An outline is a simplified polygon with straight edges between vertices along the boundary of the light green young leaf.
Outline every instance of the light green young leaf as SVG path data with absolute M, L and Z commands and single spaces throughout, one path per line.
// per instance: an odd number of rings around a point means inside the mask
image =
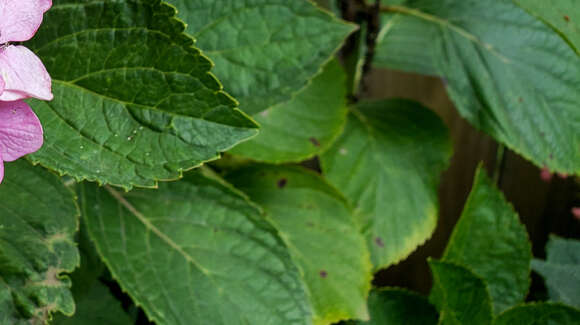
M 233 154 L 259 161 L 275 163 L 302 161 L 326 150 L 339 135 L 343 128 L 346 121 L 347 110 L 346 95 L 346 76 L 338 61 L 334 60 L 327 64 L 321 75 L 314 78 L 310 85 L 309 85 L 288 102 L 275 106 L 253 116 L 261 127 L 259 135 L 251 140 L 236 147 L 228 152 Z
M 228 177 L 236 186 L 248 194 L 250 198 L 262 206 L 277 228 L 290 249 L 291 255 L 302 271 L 309 291 L 314 311 L 314 324 L 326 325 L 345 319 L 369 319 L 366 301 L 370 288 L 371 276 L 371 265 L 368 252 L 365 246 L 364 239 L 359 232 L 359 226 L 355 221 L 343 198 L 319 176 L 300 168 L 289 167 L 255 166 L 235 172 Z
M 389 288 L 371 291 L 368 302 L 370 314 L 370 321 L 366 322 L 361 321 L 349 323 L 359 325 L 436 325 L 438 322 L 438 314 L 434 306 L 430 304 L 426 298 L 415 293 L 396 288 Z
M 430 300 L 438 309 L 440 313 L 439 325 L 487 325 L 491 324 L 493 318 L 491 300 L 485 281 L 466 268 L 457 264 L 441 261 L 429 260 L 429 265 L 433 274 L 433 287 L 430 296 Z
M 477 171 L 472 189 L 460 219 L 454 229 L 443 257 L 444 261 L 454 262 L 467 267 L 477 275 L 485 280 L 490 292 L 495 314 L 500 313 L 507 309 L 524 301 L 530 285 L 530 262 L 532 258 L 531 246 L 524 225 L 520 223 L 518 215 L 486 174 L 484 169 L 480 166 Z
M 71 316 L 76 309 L 70 289 L 71 283 L 65 273 L 71 273 L 79 264 L 79 254 L 74 241 L 74 235 L 78 226 L 78 211 L 72 192 L 65 187 L 56 176 L 39 167 L 33 167 L 27 162 L 22 160 L 18 162 L 6 164 L 6 176 L 0 188 L 0 324 L 20 325 L 29 324 L 46 324 L 53 313 L 60 312 Z
M 547 253 L 547 257 L 546 261 L 535 259 L 532 262 L 532 269 L 544 277 L 548 288 L 551 300 L 562 302 L 580 309 L 580 241 L 572 239 L 565 239 L 554 236 L 551 236 L 546 248 Z
M 389 100 L 385 101 L 363 103 L 354 108 L 343 134 L 321 158 L 322 168 L 330 182 L 350 199 L 363 230 L 375 269 L 383 268 L 398 262 L 406 257 L 431 236 L 436 226 L 438 210 L 437 191 L 441 172 L 448 166 L 452 149 L 447 129 L 437 115 L 417 103 L 404 100 Z
M 580 325 L 580 311 L 571 307 L 562 304 L 544 303 L 538 303 L 536 304 L 529 304 L 516 307 L 508 310 L 497 317 L 492 325 L 576 325 Z
M 564 39 L 548 26 L 509 0 L 408 0 L 404 4 L 385 7 L 384 26 L 379 36 L 381 43 L 377 48 L 377 62 L 388 67 L 438 75 L 446 79 L 448 92 L 463 117 L 507 146 L 541 167 L 547 166 L 550 170 L 571 174 L 580 174 L 580 111 L 577 104 L 580 100 L 580 58 Z
M 53 7 L 46 15 L 44 24 L 32 42 L 27 43 L 42 59 L 53 78 L 54 100 L 50 102 L 30 101 L 45 128 L 45 146 L 31 157 L 33 161 L 79 180 L 85 179 L 130 188 L 134 186 L 153 187 L 159 180 L 178 179 L 183 171 L 218 157 L 219 153 L 256 134 L 256 124 L 235 108 L 235 101 L 221 90 L 221 85 L 210 72 L 211 62 L 193 46 L 193 41 L 183 33 L 185 26 L 174 18 L 174 9 L 158 0 L 85 1 L 81 0 L 55 0 Z
M 190 325 L 194 324 L 235 325 L 259 324 L 268 325 L 310 325 L 311 314 L 306 290 L 285 246 L 273 228 L 262 217 L 258 208 L 248 202 L 246 198 L 222 181 L 195 172 L 178 182 L 160 184 L 159 190 L 138 190 L 123 194 L 109 187 L 102 188 L 89 184 L 83 185 L 82 195 L 83 213 L 89 232 L 105 262 L 122 287 L 157 325 Z
M 343 22 L 317 7 L 308 0 L 195 0 L 168 0 L 179 9 L 179 15 L 188 25 L 187 32 L 197 39 L 197 44 L 216 64 L 215 73 L 223 82 L 225 86 L 240 102 L 241 109 L 250 114 L 254 115 L 275 105 L 289 100 L 294 93 L 301 89 L 319 72 L 321 68 L 338 49 L 346 37 L 354 30 L 356 26 Z
M 533 15 L 538 17 L 557 31 L 576 51 L 580 56 L 580 2 L 576 0 L 552 0 L 548 1 L 542 0 L 514 0 L 518 5 L 525 9 Z

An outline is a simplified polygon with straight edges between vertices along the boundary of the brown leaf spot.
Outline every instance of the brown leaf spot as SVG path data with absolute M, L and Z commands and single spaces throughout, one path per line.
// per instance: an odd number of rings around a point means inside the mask
M 565 21 L 568 22 L 570 21 L 570 17 L 567 15 L 565 15 L 564 18 Z
M 309 139 L 312 144 L 317 147 L 320 147 L 321 145 L 320 143 L 316 138 L 312 137 Z
M 283 179 L 278 180 L 277 184 L 278 188 L 282 189 L 283 188 L 285 187 L 287 183 L 287 179 L 285 178 L 281 178 Z
M 376 236 L 375 241 L 376 245 L 380 247 L 384 247 L 384 243 L 382 239 L 383 238 L 377 237 Z
M 327 278 L 328 274 L 325 270 L 321 270 L 320 273 L 319 272 L 321 278 Z
M 519 97 L 518 100 L 521 104 L 523 101 L 524 101 L 522 97 Z

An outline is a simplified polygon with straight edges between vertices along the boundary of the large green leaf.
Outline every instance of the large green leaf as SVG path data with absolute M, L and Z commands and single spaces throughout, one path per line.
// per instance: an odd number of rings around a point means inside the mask
M 215 73 L 223 82 L 225 86 L 240 102 L 241 108 L 247 113 L 256 114 L 276 104 L 289 100 L 294 93 L 303 88 L 340 46 L 345 38 L 353 31 L 355 26 L 344 23 L 307 0 L 168 0 L 179 9 L 180 16 L 188 25 L 187 31 L 197 39 L 197 44 L 216 64 Z
M 466 266 L 476 274 L 485 280 L 489 289 L 493 303 L 494 310 L 496 314 L 524 301 L 529 288 L 530 262 L 532 258 L 531 248 L 525 227 L 520 223 L 518 215 L 486 174 L 481 166 L 476 173 L 474 184 L 460 219 L 454 229 L 443 257 L 443 261 L 450 261 Z
M 313 79 L 312 83 L 288 102 L 275 106 L 253 116 L 261 126 L 260 134 L 251 140 L 240 145 L 231 150 L 230 153 L 260 161 L 276 163 L 294 161 L 302 161 L 326 150 L 339 135 L 343 128 L 346 121 L 347 108 L 346 97 L 346 76 L 338 61 L 332 60 L 325 68 L 322 74 Z
M 365 235 L 375 269 L 383 268 L 404 259 L 418 246 L 430 237 L 436 227 L 438 209 L 437 190 L 441 173 L 448 165 L 452 150 L 447 129 L 437 115 L 414 102 L 403 100 L 388 100 L 384 101 L 363 103 L 354 108 L 343 134 L 335 143 L 331 149 L 321 157 L 322 167 L 330 182 L 343 192 L 351 200 Z
M 439 75 L 446 79 L 448 92 L 461 114 L 474 125 L 541 167 L 546 166 L 551 170 L 572 174 L 580 174 L 580 114 L 578 107 L 580 100 L 580 57 L 554 30 L 519 7 L 510 0 L 408 0 L 403 5 L 387 6 L 383 16 L 384 26 L 379 38 L 381 42 L 377 48 L 377 62 L 390 67 Z
M 558 301 L 580 308 L 580 241 L 571 239 L 564 239 L 552 235 L 546 247 L 547 253 L 547 261 L 535 259 L 532 262 L 532 269 L 544 277 L 548 288 L 551 300 Z
M 350 323 L 361 325 L 436 325 L 438 322 L 438 314 L 434 306 L 430 304 L 426 298 L 417 294 L 402 289 L 394 288 L 389 288 L 371 291 L 368 302 L 370 314 L 370 321 L 366 322 L 361 321 Z
M 430 260 L 429 265 L 433 274 L 433 286 L 430 297 L 431 302 L 436 305 L 440 313 L 440 325 L 490 325 L 493 317 L 492 310 L 491 299 L 484 280 L 476 276 L 473 272 L 462 266 L 449 262 Z
M 71 284 L 69 278 L 62 273 L 71 273 L 79 264 L 79 254 L 74 241 L 74 235 L 78 226 L 78 210 L 75 203 L 73 193 L 66 188 L 56 176 L 39 167 L 33 167 L 25 161 L 6 164 L 6 176 L 0 187 L 0 324 L 45 324 L 52 313 L 59 312 L 70 315 L 74 313 L 75 307 L 72 295 L 69 289 Z
M 496 325 L 580 325 L 580 311 L 568 306 L 550 303 L 539 303 L 537 304 L 530 304 L 516 307 L 506 311 L 497 317 L 493 324 Z
M 272 220 L 290 249 L 291 255 L 302 270 L 310 293 L 315 313 L 315 324 L 330 324 L 342 319 L 368 319 L 366 300 L 370 289 L 371 269 L 369 254 L 365 246 L 364 239 L 359 232 L 359 228 L 345 202 L 338 192 L 325 183 L 319 176 L 300 168 L 264 166 L 256 166 L 235 172 L 227 178 L 245 192 L 255 201 L 261 205 Z
M 106 264 L 125 291 L 129 293 L 137 304 L 143 307 L 150 319 L 160 325 L 243 325 L 252 324 L 279 325 L 310 324 L 311 315 L 306 292 L 298 271 L 274 229 L 261 217 L 259 209 L 248 203 L 247 199 L 221 181 L 197 172 L 178 182 L 160 184 L 159 190 L 140 190 L 124 193 L 90 184 L 82 185 L 82 206 L 88 230 Z
M 564 37 L 576 51 L 580 56 L 580 3 L 576 0 L 552 0 L 548 1 L 542 0 L 513 0 L 519 5 L 548 24 Z
M 181 176 L 181 172 L 218 157 L 219 153 L 256 134 L 255 124 L 235 107 L 235 101 L 222 91 L 219 83 L 209 72 L 212 63 L 193 46 L 193 41 L 182 33 L 185 26 L 174 18 L 174 9 L 156 0 L 87 1 L 83 0 L 55 0 L 54 5 L 45 18 L 45 22 L 33 41 L 27 43 L 42 59 L 53 78 L 53 91 L 56 98 L 51 102 L 30 101 L 45 128 L 45 146 L 31 158 L 47 167 L 72 176 L 79 180 L 86 179 L 130 188 L 134 186 L 155 186 L 157 180 L 175 179 Z

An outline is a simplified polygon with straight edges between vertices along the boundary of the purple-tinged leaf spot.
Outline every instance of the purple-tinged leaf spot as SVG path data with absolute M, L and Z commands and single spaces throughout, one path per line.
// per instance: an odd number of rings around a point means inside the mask
M 327 278 L 328 274 L 327 271 L 323 270 L 321 270 L 320 273 L 319 272 L 321 278 Z
M 375 239 L 375 244 L 380 247 L 382 247 L 380 248 L 384 247 L 384 243 L 382 239 L 383 238 L 377 237 Z
M 277 187 L 281 189 L 285 187 L 287 184 L 287 179 L 285 178 L 281 178 L 277 183 Z
M 317 147 L 320 147 L 321 145 L 320 143 L 316 138 L 312 137 L 309 139 L 312 144 Z

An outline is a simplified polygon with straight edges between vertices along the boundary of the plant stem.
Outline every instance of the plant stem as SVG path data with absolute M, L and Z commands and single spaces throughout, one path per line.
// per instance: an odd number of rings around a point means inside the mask
M 496 156 L 494 169 L 493 174 L 493 180 L 497 187 L 500 187 L 501 183 L 501 179 L 505 165 L 506 155 L 506 146 L 500 143 L 498 145 Z

